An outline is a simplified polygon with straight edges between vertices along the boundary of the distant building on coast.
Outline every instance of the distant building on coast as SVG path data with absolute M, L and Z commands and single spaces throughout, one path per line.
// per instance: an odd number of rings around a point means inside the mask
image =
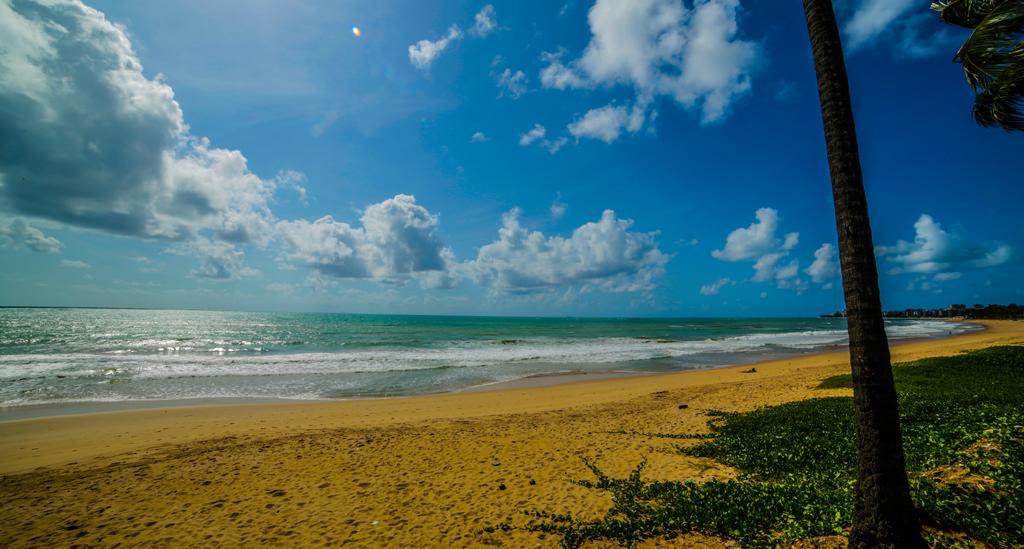
M 1010 319 L 1019 319 L 1024 318 L 1024 308 L 1016 304 L 1001 305 L 995 304 L 986 305 L 975 304 L 968 308 L 965 304 L 952 304 L 946 308 L 936 309 L 911 308 L 895 311 L 884 311 L 883 316 L 887 318 L 949 318 L 956 317 L 980 319 L 985 318 Z M 820 318 L 843 318 L 847 316 L 845 311 L 837 311 L 833 313 L 820 315 Z

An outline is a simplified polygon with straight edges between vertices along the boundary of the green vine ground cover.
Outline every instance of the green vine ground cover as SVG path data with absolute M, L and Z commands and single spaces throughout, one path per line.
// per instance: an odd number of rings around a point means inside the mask
M 560 535 L 563 546 L 575 547 L 592 540 L 614 541 L 629 546 L 648 538 L 670 538 L 690 531 L 732 539 L 746 546 L 773 546 L 801 539 L 845 534 L 851 523 L 855 457 L 853 444 L 852 397 L 830 397 L 794 402 L 743 413 L 711 413 L 710 435 L 665 434 L 670 437 L 694 439 L 695 443 L 678 447 L 684 455 L 711 458 L 738 469 L 737 480 L 704 482 L 645 482 L 641 476 L 643 463 L 626 479 L 613 479 L 588 462 L 596 480 L 578 481 L 584 486 L 610 493 L 614 506 L 601 520 L 585 521 L 571 516 L 535 512 L 530 529 Z M 1020 547 L 1024 541 L 1024 347 L 996 347 L 951 357 L 933 358 L 896 366 L 895 371 L 907 461 L 914 499 L 932 544 L 943 546 L 982 541 L 995 547 Z M 825 379 L 821 388 L 850 387 L 850 375 Z

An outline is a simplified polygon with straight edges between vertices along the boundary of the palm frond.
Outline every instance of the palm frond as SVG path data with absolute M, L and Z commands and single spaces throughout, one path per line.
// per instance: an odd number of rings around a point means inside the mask
M 975 120 L 983 126 L 988 127 L 1000 126 L 1007 130 L 1024 131 L 1024 64 L 1018 64 L 1010 67 L 1002 73 L 982 91 L 976 95 L 973 113 Z
M 985 87 L 999 76 L 1007 67 L 1024 59 L 1024 51 L 1020 47 L 1024 34 L 1024 0 L 1003 0 L 994 7 L 987 14 L 975 27 L 974 31 L 957 53 L 955 60 L 962 64 L 969 84 L 976 90 Z
M 944 22 L 967 28 L 974 28 L 984 19 L 987 14 L 1005 0 L 949 0 L 933 2 L 930 8 L 938 13 Z

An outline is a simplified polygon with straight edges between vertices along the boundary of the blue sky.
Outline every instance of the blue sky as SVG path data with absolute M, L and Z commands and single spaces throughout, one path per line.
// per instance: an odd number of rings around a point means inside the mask
M 0 0 L 0 33 L 15 39 L 0 55 L 0 129 L 0 305 L 169 307 L 399 313 L 575 315 L 809 315 L 841 308 L 832 205 L 814 77 L 800 3 L 724 0 L 445 2 L 222 1 L 53 3 Z M 977 127 L 969 116 L 972 96 L 953 57 L 964 31 L 942 26 L 921 1 L 863 0 L 836 3 L 844 38 L 886 308 L 1022 301 L 1022 135 Z

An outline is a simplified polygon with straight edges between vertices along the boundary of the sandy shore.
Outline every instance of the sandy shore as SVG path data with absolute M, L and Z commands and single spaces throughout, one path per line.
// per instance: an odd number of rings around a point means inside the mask
M 282 545 L 350 543 L 367 546 L 459 546 L 499 542 L 507 546 L 551 546 L 556 540 L 521 530 L 487 533 L 482 529 L 506 521 L 518 526 L 528 522 L 524 511 L 573 512 L 597 516 L 610 506 L 605 495 L 574 486 L 570 480 L 589 477 L 580 457 L 592 459 L 608 472 L 621 476 L 647 457 L 646 477 L 701 480 L 732 475 L 729 469 L 710 462 L 673 453 L 674 440 L 637 434 L 703 432 L 708 409 L 741 410 L 810 397 L 844 393 L 813 389 L 821 379 L 848 370 L 846 352 L 834 352 L 722 369 L 428 396 L 356 401 L 184 407 L 50 417 L 0 423 L 0 539 L 10 546 L 126 543 L 164 546 L 271 543 Z M 1024 343 L 1024 322 L 988 321 L 985 330 L 946 339 L 902 343 L 893 348 L 894 361 L 906 361 L 995 345 Z

